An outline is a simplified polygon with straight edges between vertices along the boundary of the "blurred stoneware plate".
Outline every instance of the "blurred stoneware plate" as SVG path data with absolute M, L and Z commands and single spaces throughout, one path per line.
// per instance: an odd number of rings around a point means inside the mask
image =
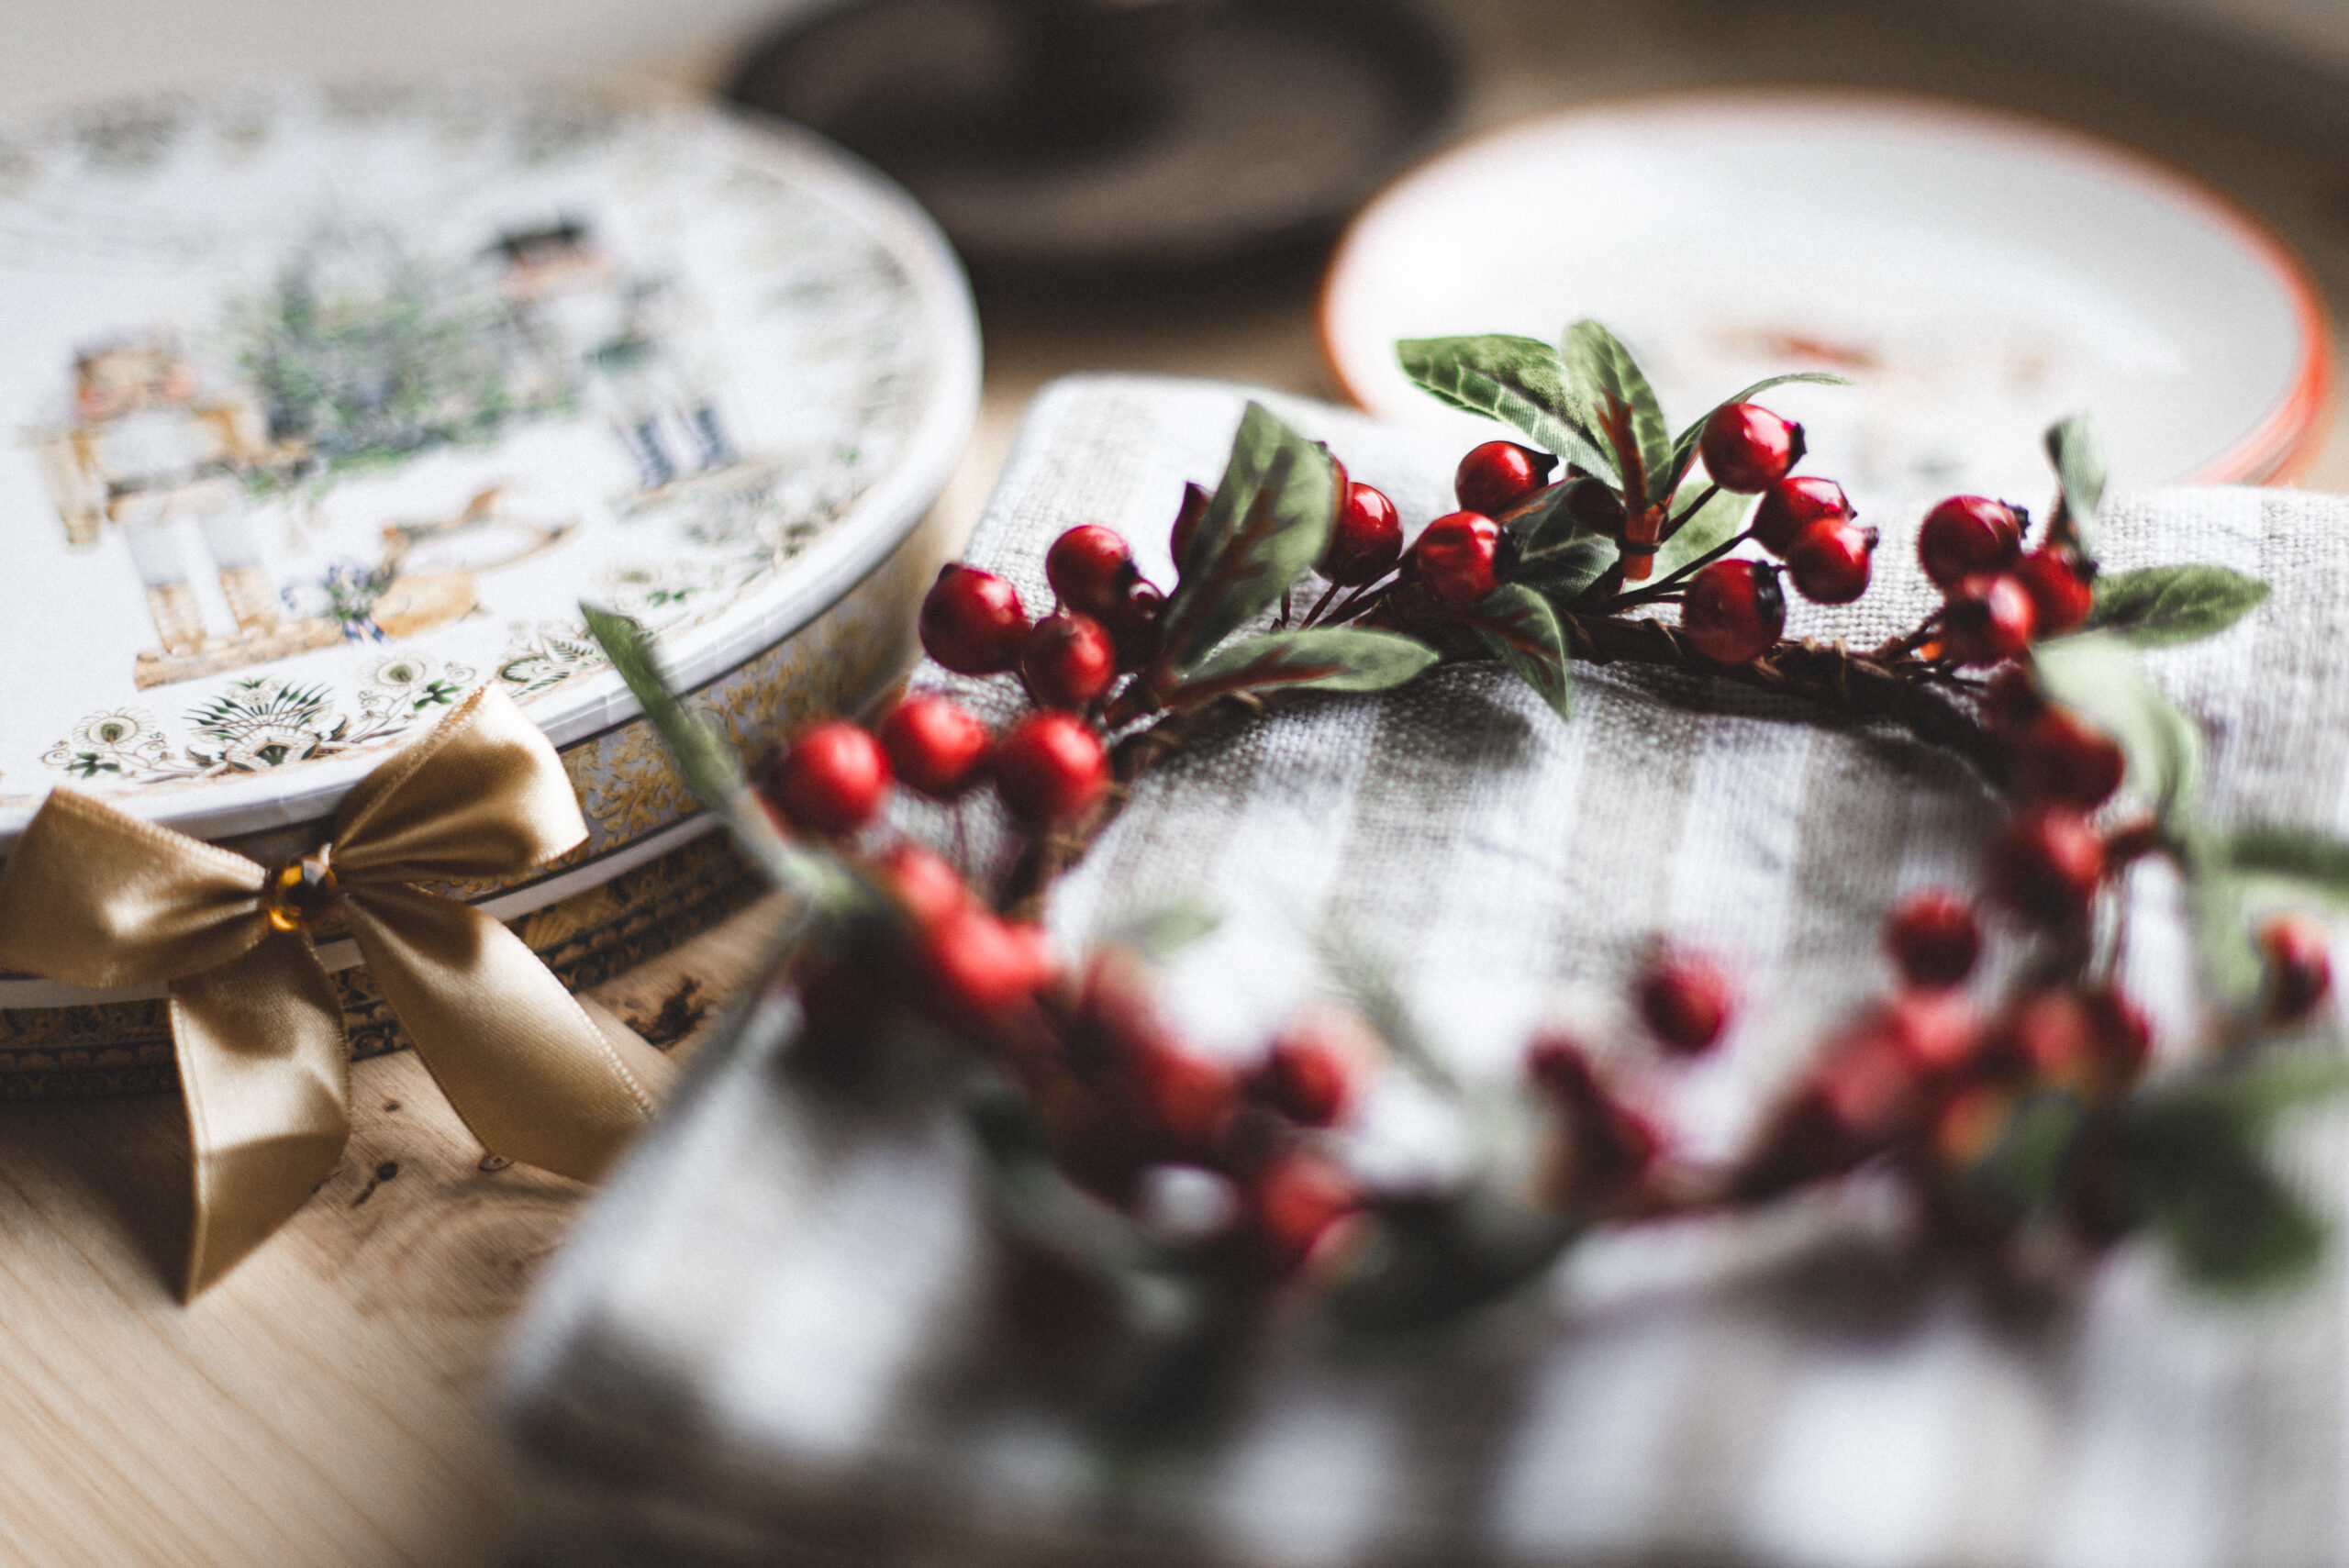
M 1762 90 L 1648 95 L 1577 107 L 1506 128 L 1442 154 L 1388 188 L 1357 218 L 1333 261 L 1321 306 L 1326 351 L 1342 386 L 1362 406 L 1389 417 L 1471 423 L 1413 388 L 1395 364 L 1397 339 L 1499 331 L 1555 339 L 1565 322 L 1588 315 L 1608 322 L 1642 359 L 1675 420 L 1766 373 L 1809 367 L 1843 372 L 1855 388 L 1788 387 L 1769 401 L 1810 427 L 1815 471 L 1841 478 L 1865 509 L 1893 517 L 1952 490 L 1973 489 L 2035 503 L 2047 486 L 2039 433 L 2056 416 L 2087 409 L 2103 430 L 2116 483 L 2277 482 L 2299 472 L 2325 434 L 2332 382 L 2331 334 L 2320 294 L 2293 253 L 2229 198 L 2144 154 L 2056 124 L 1965 104 L 1859 92 Z

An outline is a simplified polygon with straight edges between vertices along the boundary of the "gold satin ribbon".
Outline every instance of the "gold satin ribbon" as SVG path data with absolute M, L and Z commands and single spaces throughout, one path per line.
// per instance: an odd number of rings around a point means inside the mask
M 507 696 L 487 686 L 353 787 L 337 813 L 329 851 L 331 908 L 348 926 L 370 973 L 452 1106 L 487 1150 L 583 1181 L 595 1178 L 651 1111 L 672 1071 L 667 1059 L 598 1007 L 592 1015 L 518 939 L 488 915 L 412 884 L 509 877 L 563 853 L 585 839 L 586 828 L 554 749 Z M 302 1205 L 336 1165 L 349 1134 L 347 1040 L 336 993 L 295 911 L 271 895 L 272 872 L 244 856 L 139 819 L 78 793 L 54 789 L 0 871 L 0 964 L 68 984 L 100 988 L 168 982 L 171 1023 L 194 1149 L 194 1228 L 185 1290 L 190 1298 L 217 1280 Z

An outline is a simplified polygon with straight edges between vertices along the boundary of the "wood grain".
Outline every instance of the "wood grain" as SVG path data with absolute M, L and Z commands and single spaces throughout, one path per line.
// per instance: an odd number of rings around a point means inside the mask
M 186 1134 L 178 1100 L 162 1096 L 0 1107 L 0 1562 L 28 1564 L 428 1564 L 439 1568 L 498 1561 L 498 1456 L 484 1399 L 505 1322 L 543 1257 L 561 1241 L 585 1188 L 564 1179 L 485 1157 L 408 1051 L 353 1068 L 353 1134 L 343 1159 L 307 1207 L 225 1282 L 190 1307 L 173 1296 L 188 1223 Z M 689 1051 L 743 979 L 767 912 L 757 908 L 593 993 L 632 1024 Z
M 484 1398 L 508 1315 L 540 1259 L 562 1240 L 583 1189 L 521 1168 L 491 1170 L 408 1053 L 357 1067 L 354 1139 L 336 1173 L 284 1232 L 193 1307 L 172 1296 L 186 1225 L 186 1144 L 175 1098 L 0 1106 L 0 1565 L 235 1564 L 241 1568 L 409 1564 L 452 1568 L 500 1561 L 499 1455 Z M 1841 78 L 1976 92 L 2078 118 L 2188 163 L 2248 199 L 2280 227 L 2337 298 L 2349 289 L 2349 240 L 2334 146 L 2284 104 L 2252 124 L 2275 83 L 2240 77 L 2242 91 L 2210 92 L 2205 60 L 2151 58 L 2154 44 L 2099 39 L 2103 66 L 2084 77 L 2071 50 L 2017 46 L 2013 26 L 1973 26 L 1980 7 L 1922 8 L 1893 28 L 1867 0 L 1825 0 L 1809 8 L 1661 6 L 1651 0 L 1466 0 L 1447 11 L 1473 66 L 1468 128 L 1483 129 L 1577 96 L 1715 80 Z M 1053 375 L 1086 368 L 1224 376 L 1310 395 L 1330 396 L 1307 287 L 1128 307 L 1066 299 L 985 301 L 987 387 L 974 439 L 940 506 L 952 543 L 977 516 L 1030 395 Z M 595 993 L 653 1034 L 709 1021 L 741 980 L 760 916 L 756 910 Z M 2334 410 L 2332 441 L 2303 480 L 2313 489 L 2349 490 L 2349 402 Z M 2091 27 L 2087 9 L 1990 6 L 2007 23 L 2054 31 Z M 2147 94 L 2139 77 L 2193 71 L 2195 92 Z

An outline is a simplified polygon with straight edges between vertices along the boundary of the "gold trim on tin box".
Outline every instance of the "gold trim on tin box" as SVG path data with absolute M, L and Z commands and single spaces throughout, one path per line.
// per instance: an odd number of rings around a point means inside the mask
M 800 722 L 860 706 L 911 662 L 914 607 L 941 559 L 931 528 L 924 525 L 835 605 L 792 635 L 689 695 L 687 703 L 722 728 L 745 756 L 756 756 Z M 761 891 L 755 873 L 721 833 L 691 840 L 610 879 L 506 922 L 573 990 L 594 985 L 680 944 L 750 904 Z M 0 1009 L 0 1100 L 76 1098 L 177 1091 L 165 1000 L 153 998 L 56 1007 Z M 647 721 L 640 717 L 574 743 L 560 752 L 589 825 L 589 838 L 577 851 L 522 879 L 446 889 L 473 902 L 516 892 L 607 858 L 696 814 L 690 794 Z M 356 1061 L 406 1048 L 409 1044 L 362 965 L 333 973 Z M 315 849 L 324 828 L 320 823 L 224 840 L 254 858 L 275 862 Z

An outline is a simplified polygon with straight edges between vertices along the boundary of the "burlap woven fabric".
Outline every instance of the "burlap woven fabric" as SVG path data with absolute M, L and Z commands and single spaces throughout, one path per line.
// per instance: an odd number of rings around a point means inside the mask
M 2074 1298 L 2002 1297 L 1912 1265 L 1890 1238 L 1883 1191 L 1864 1181 L 1758 1220 L 1678 1225 L 1588 1242 L 1542 1287 L 1452 1334 L 1370 1352 L 1295 1331 L 1275 1340 L 1230 1426 L 1204 1454 L 1115 1492 L 1050 1384 L 1006 1356 L 987 1328 L 984 1229 L 952 1129 L 918 1116 L 848 1133 L 801 1104 L 750 1051 L 711 1072 L 627 1173 L 549 1284 L 516 1378 L 549 1527 L 651 1529 L 646 1492 L 607 1484 L 662 1456 L 666 1517 L 722 1519 L 746 1550 L 823 1549 L 885 1562 L 1097 1560 L 1110 1551 L 1180 1562 L 2312 1564 L 2349 1557 L 2342 1507 L 2344 1302 L 2339 1266 L 2287 1299 L 2246 1309 L 2188 1296 L 2149 1250 L 2124 1250 Z M 1659 932 L 1726 959 L 1748 1002 L 1719 1057 L 1653 1087 L 1699 1148 L 1732 1143 L 1831 1024 L 1888 982 L 1876 932 L 1898 895 L 1922 883 L 1966 884 L 1995 802 L 1962 764 L 1888 729 L 1823 719 L 1701 679 L 1578 664 L 1570 721 L 1497 668 L 1450 668 L 1386 697 L 1323 697 L 1215 735 L 1148 773 L 1128 809 L 1055 894 L 1050 924 L 1067 951 L 1176 900 L 1221 918 L 1166 972 L 1168 1006 L 1204 1046 L 1248 1050 L 1318 984 L 1317 952 L 1334 932 L 1385 970 L 1437 1049 L 1464 1073 L 1511 1074 L 1535 1026 L 1565 1020 L 1599 1041 L 1628 1039 L 1623 981 Z M 2155 493 L 2110 508 L 2102 545 L 2110 567 L 2212 561 L 2266 577 L 2277 595 L 2247 625 L 2148 663 L 2210 732 L 2212 814 L 2342 828 L 2349 731 L 2349 502 L 2288 492 Z M 1246 395 L 1225 385 L 1097 376 L 1059 383 L 1039 399 L 969 552 L 1043 606 L 1042 551 L 1069 525 L 1104 520 L 1133 539 L 1147 574 L 1167 583 L 1165 534 L 1184 479 L 1214 482 Z M 1420 522 L 1444 509 L 1457 446 L 1292 399 L 1266 399 Z M 2130 975 L 2170 1047 L 2187 1022 L 2189 952 L 2163 877 L 2138 877 Z M 1887 530 L 1876 590 L 1847 612 L 1796 606 L 1792 629 L 1874 643 L 1926 606 L 1909 518 L 1873 518 Z M 1397 1168 L 1448 1157 L 1427 1107 L 1398 1087 L 1372 1101 L 1363 1160 Z M 902 822 L 976 862 L 1009 852 L 986 807 L 901 813 Z M 2323 1114 L 2294 1139 L 2295 1169 L 2333 1212 L 2342 1208 L 2341 1118 Z M 929 671 L 921 678 L 1008 717 L 1016 690 Z M 576 1485 L 586 1451 L 607 1481 L 592 1508 Z

